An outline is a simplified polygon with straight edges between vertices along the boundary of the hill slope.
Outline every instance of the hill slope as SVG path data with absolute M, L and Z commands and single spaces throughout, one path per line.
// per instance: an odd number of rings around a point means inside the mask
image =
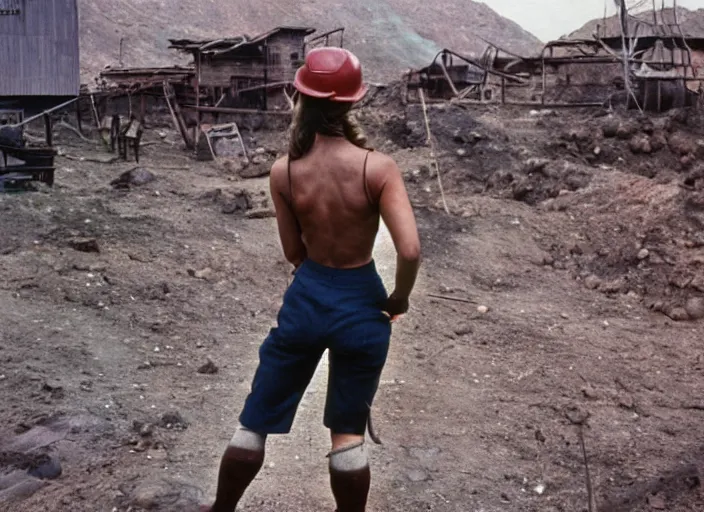
M 345 46 L 356 52 L 367 66 L 369 80 L 392 80 L 407 68 L 427 64 L 441 48 L 446 47 L 465 53 L 481 53 L 486 45 L 476 35 L 483 37 L 509 49 L 523 53 L 534 53 L 540 46 L 540 41 L 515 23 L 502 17 L 484 4 L 466 0 L 447 0 L 440 10 L 429 3 L 416 0 L 359 0 L 352 2 L 341 0 L 280 0 L 269 2 L 198 0 L 152 0 L 148 2 L 137 0 L 79 0 L 81 24 L 82 75 L 84 81 L 89 81 L 105 66 L 118 66 L 120 41 L 123 37 L 123 65 L 128 66 L 168 65 L 177 62 L 179 56 L 168 48 L 168 38 L 196 37 L 213 38 L 246 34 L 252 36 L 280 25 L 302 25 L 315 27 L 320 31 L 345 26 Z
M 684 34 L 689 36 L 704 37 L 704 9 L 699 9 L 695 11 L 680 7 L 677 8 L 677 18 Z M 605 19 L 601 18 L 590 21 L 581 28 L 570 35 L 569 38 L 591 38 L 596 31 L 599 25 L 601 28 L 601 34 L 603 34 L 604 20 Z M 616 36 L 620 35 L 620 23 L 617 16 L 613 16 L 606 19 L 607 36 Z M 674 10 L 672 8 L 657 12 L 657 19 L 659 24 L 674 24 L 675 16 Z M 636 14 L 637 18 L 649 23 L 654 23 L 652 10 Z

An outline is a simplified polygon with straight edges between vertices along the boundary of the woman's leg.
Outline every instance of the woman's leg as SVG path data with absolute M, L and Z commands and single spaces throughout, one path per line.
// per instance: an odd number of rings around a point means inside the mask
M 266 436 L 249 430 L 241 426 L 236 431 L 221 460 L 218 478 L 218 485 L 215 503 L 209 508 L 202 509 L 208 512 L 233 512 L 245 491 L 257 475 L 264 462 Z

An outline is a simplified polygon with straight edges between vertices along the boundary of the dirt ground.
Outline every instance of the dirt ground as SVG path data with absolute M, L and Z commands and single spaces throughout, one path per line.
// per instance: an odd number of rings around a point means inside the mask
M 557 112 L 440 107 L 431 109 L 431 122 L 449 214 L 445 212 L 420 109 L 388 103 L 385 107 L 372 101 L 360 114 L 377 149 L 393 154 L 404 171 L 421 230 L 424 262 L 410 312 L 394 329 L 391 352 L 374 408 L 375 427 L 385 444 L 370 448 L 374 473 L 369 509 L 376 512 L 578 512 L 590 510 L 588 487 L 599 512 L 704 511 L 701 477 L 704 461 L 704 330 L 699 309 L 704 293 L 704 175 L 700 171 L 699 119 L 679 113 L 650 120 L 594 112 Z M 233 429 L 257 362 L 257 348 L 273 323 L 291 272 L 280 250 L 265 177 L 241 179 L 236 166 L 193 161 L 165 127 L 149 130 L 140 167 L 157 178 L 140 186 L 110 186 L 133 162 L 98 163 L 111 157 L 103 148 L 62 131 L 56 134 L 61 150 L 55 188 L 0 197 L 0 312 L 0 502 L 6 511 L 187 511 L 213 498 L 218 461 Z M 240 506 L 244 512 L 316 512 L 335 509 L 327 479 L 327 434 L 322 425 L 326 367 L 321 363 L 289 436 L 270 438 L 265 466 Z M 374 255 L 387 285 L 393 286 L 394 250 L 388 234 L 381 231 Z M 246 136 L 251 147 L 261 146 L 269 161 L 284 148 L 284 134 L 259 131 Z M 643 138 L 661 148 L 643 153 Z

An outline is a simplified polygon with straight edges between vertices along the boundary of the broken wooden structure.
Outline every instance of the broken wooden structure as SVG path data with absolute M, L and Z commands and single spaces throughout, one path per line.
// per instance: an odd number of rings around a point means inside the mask
M 93 94 L 97 112 L 100 117 L 109 116 L 116 112 L 123 113 L 128 121 L 134 116 L 144 125 L 147 120 L 147 112 L 161 107 L 165 109 L 163 83 L 168 83 L 182 103 L 191 102 L 196 99 L 192 88 L 195 75 L 195 69 L 179 66 L 170 67 L 126 68 L 109 68 L 102 71 L 98 82 L 98 89 Z
M 196 108 L 202 106 L 267 110 L 288 109 L 288 104 L 285 100 L 284 92 L 292 93 L 290 89 L 297 69 L 303 63 L 306 47 L 306 37 L 314 33 L 316 29 L 305 27 L 278 27 L 270 31 L 250 39 L 245 36 L 205 41 L 181 40 L 170 40 L 171 48 L 190 54 L 193 58 L 195 73 L 193 86 L 196 91 Z
M 516 55 L 490 43 L 483 55 L 476 59 L 447 49 L 440 52 L 429 66 L 407 73 L 406 101 L 418 102 L 418 89 L 424 90 L 428 102 L 449 101 L 485 104 L 492 103 L 555 107 L 601 106 L 621 102 L 640 109 L 658 111 L 693 105 L 701 100 L 704 78 L 704 35 L 684 34 L 676 18 L 666 23 L 664 12 L 652 22 L 634 17 L 626 37 L 598 29 L 592 39 L 563 39 L 547 43 L 539 55 L 528 57 Z M 634 84 L 628 95 L 624 73 L 624 53 L 628 72 L 628 85 Z
M 208 116 L 208 123 L 220 124 L 224 115 L 230 123 L 233 116 L 264 113 L 289 116 L 293 105 L 291 98 L 294 92 L 293 83 L 297 69 L 303 64 L 307 51 L 320 45 L 342 45 L 344 29 L 340 28 L 309 38 L 317 30 L 309 27 L 281 26 L 252 38 L 246 36 L 200 41 L 185 39 L 170 39 L 170 48 L 192 55 L 194 74 L 191 84 L 194 101 L 183 103 L 181 98 L 174 96 L 170 102 L 173 118 L 189 148 L 197 147 L 203 131 L 204 116 Z M 188 117 L 178 113 L 178 109 L 194 112 L 196 120 L 192 137 L 188 132 L 191 127 L 182 121 Z

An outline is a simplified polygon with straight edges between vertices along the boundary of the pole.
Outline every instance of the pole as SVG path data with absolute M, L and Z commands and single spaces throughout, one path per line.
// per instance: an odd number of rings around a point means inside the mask
M 66 102 L 33 116 L 13 125 L 10 125 L 11 128 L 15 128 L 23 126 L 33 121 L 42 117 L 46 114 L 48 114 L 66 107 L 79 100 L 80 97 L 76 97 Z

